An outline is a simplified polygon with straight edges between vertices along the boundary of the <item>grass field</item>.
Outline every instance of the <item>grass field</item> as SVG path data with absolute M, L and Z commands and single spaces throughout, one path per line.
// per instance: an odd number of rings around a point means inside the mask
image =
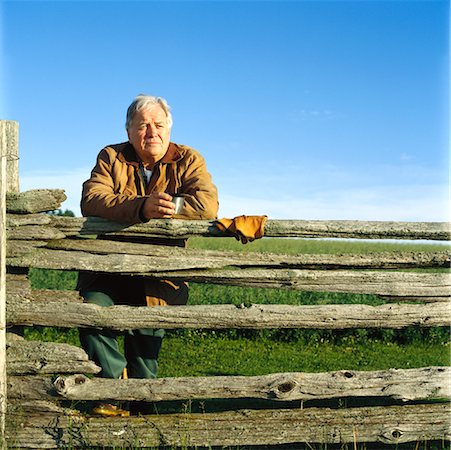
M 234 374 L 239 375 L 258 375 L 277 372 L 300 371 L 315 372 L 344 369 L 366 370 L 387 369 L 392 367 L 405 368 L 450 364 L 449 330 L 445 328 L 424 328 L 411 327 L 401 330 L 363 329 L 341 331 L 321 330 L 169 330 L 164 341 L 160 361 L 160 376 L 176 376 Z M 192 238 L 189 242 L 191 248 L 243 251 L 252 251 L 291 254 L 316 253 L 330 254 L 442 250 L 450 247 L 439 244 L 427 244 L 332 240 L 274 239 L 267 238 L 244 245 L 231 238 Z M 370 295 L 302 292 L 278 289 L 248 288 L 215 285 L 191 284 L 190 295 L 190 304 L 249 303 L 304 304 L 361 303 L 375 305 L 383 303 L 380 298 Z M 75 289 L 77 273 L 42 270 L 31 270 L 30 275 L 33 288 Z M 28 338 L 79 344 L 77 331 L 38 328 L 25 332 Z
M 244 252 L 263 252 L 283 254 L 334 254 L 386 252 L 413 251 L 437 251 L 450 249 L 451 243 L 435 243 L 420 241 L 404 241 L 343 239 L 302 239 L 280 238 L 264 238 L 244 245 L 235 239 L 229 238 L 206 238 L 194 237 L 189 239 L 189 247 L 193 248 L 217 250 L 230 250 Z

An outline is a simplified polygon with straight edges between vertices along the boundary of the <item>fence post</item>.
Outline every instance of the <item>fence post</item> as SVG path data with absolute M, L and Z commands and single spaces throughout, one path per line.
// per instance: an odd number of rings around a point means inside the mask
M 2 121 L 0 123 L 0 448 L 5 450 L 7 446 L 5 434 L 5 427 L 7 408 L 7 390 L 6 367 L 6 192 L 19 192 L 18 159 L 18 123 L 13 121 Z

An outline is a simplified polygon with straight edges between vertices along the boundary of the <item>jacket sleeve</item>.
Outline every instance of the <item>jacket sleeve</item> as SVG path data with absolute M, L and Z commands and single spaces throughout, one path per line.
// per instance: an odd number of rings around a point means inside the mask
M 81 205 L 81 209 L 83 216 L 95 216 L 104 218 L 112 221 L 129 224 L 137 223 L 141 222 L 140 213 L 143 204 L 145 200 L 145 196 L 139 196 L 134 193 L 119 193 L 116 188 L 118 180 L 128 175 L 116 172 L 128 170 L 125 166 L 119 164 L 115 165 L 116 153 L 114 149 L 107 147 L 99 153 L 96 164 L 91 173 L 90 177 L 83 185 Z
M 218 206 L 218 194 L 216 186 L 213 183 L 211 175 L 207 170 L 206 164 L 204 158 L 196 151 L 191 148 L 186 163 L 185 168 L 182 172 L 181 177 L 182 192 L 185 198 L 184 213 L 175 217 L 182 219 L 200 219 L 205 220 L 217 218 Z

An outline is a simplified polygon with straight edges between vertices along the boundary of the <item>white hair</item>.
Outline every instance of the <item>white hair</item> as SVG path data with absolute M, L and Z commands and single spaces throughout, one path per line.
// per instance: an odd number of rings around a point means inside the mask
M 167 120 L 167 124 L 169 128 L 172 128 L 173 121 L 172 119 L 172 115 L 170 111 L 170 107 L 167 102 L 164 98 L 140 94 L 133 101 L 130 105 L 127 110 L 126 118 L 126 122 L 125 126 L 127 130 L 130 128 L 132 120 L 137 112 L 143 110 L 159 105 L 163 110 L 166 116 Z

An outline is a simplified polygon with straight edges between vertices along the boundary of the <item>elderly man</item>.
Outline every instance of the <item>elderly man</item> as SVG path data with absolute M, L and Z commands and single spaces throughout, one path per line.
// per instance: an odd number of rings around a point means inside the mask
M 133 224 L 161 218 L 206 219 L 216 219 L 218 207 L 217 190 L 207 170 L 204 159 L 195 149 L 170 142 L 172 118 L 168 104 L 163 98 L 141 95 L 134 99 L 127 111 L 126 124 L 128 142 L 106 147 L 99 153 L 96 164 L 89 179 L 83 185 L 81 208 L 84 216 L 97 216 L 118 222 Z M 90 358 L 102 368 L 100 376 L 110 378 L 119 378 L 126 373 L 133 378 L 154 378 L 157 374 L 157 360 L 163 337 L 164 331 L 151 329 L 129 330 L 124 337 L 124 355 L 119 351 L 115 333 L 104 330 L 80 329 L 80 339 Z M 151 306 L 183 304 L 187 302 L 188 292 L 187 283 L 106 274 L 80 273 L 78 287 L 85 302 L 102 306 L 121 305 Z M 146 239 L 146 243 L 184 246 L 185 240 Z M 184 197 L 183 212 L 175 215 L 175 204 L 171 201 L 175 193 Z M 103 413 L 103 406 L 98 412 Z

